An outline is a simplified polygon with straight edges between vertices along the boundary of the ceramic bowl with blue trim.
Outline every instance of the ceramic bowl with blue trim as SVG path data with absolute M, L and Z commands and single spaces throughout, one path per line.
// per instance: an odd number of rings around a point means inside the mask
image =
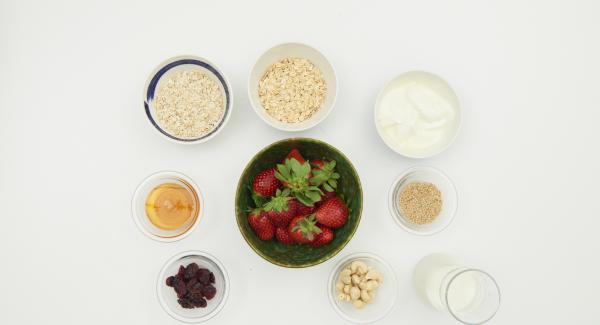
M 201 143 L 207 141 L 215 136 L 224 128 L 230 117 L 233 106 L 233 95 L 231 87 L 226 77 L 220 69 L 206 59 L 197 56 L 185 55 L 171 58 L 161 63 L 150 75 L 146 83 L 144 90 L 144 107 L 145 113 L 152 127 L 157 130 L 160 134 L 169 140 L 177 143 L 188 144 L 192 144 Z M 224 112 L 219 122 L 208 132 L 200 136 L 192 138 L 187 138 L 179 137 L 169 132 L 160 122 L 156 115 L 155 100 L 155 94 L 162 85 L 167 80 L 175 73 L 181 71 L 200 71 L 217 83 L 223 94 L 224 106 Z

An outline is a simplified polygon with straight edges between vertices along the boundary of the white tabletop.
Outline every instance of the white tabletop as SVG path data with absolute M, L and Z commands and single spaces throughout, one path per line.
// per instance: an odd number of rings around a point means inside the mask
M 0 324 L 179 324 L 161 309 L 155 295 L 155 281 L 160 268 L 170 256 L 187 249 L 208 251 L 225 263 L 232 282 L 230 299 L 211 324 L 275 324 L 344 323 L 329 305 L 325 287 L 330 270 L 341 257 L 361 250 L 381 255 L 393 265 L 399 281 L 399 299 L 393 311 L 380 324 L 454 324 L 450 318 L 421 303 L 410 284 L 410 273 L 419 258 L 436 251 L 449 252 L 495 275 L 504 295 L 498 316 L 489 324 L 599 324 L 600 264 L 599 145 L 600 1 L 299 1 L 167 1 L 152 3 L 145 1 L 9 1 L 0 1 L 0 257 Z M 334 259 L 310 269 L 282 269 L 263 260 L 246 245 L 235 223 L 233 200 L 238 177 L 252 154 L 273 141 L 295 135 L 319 138 L 340 148 L 356 164 L 364 189 L 364 210 L 359 229 L 347 247 Z M 166 141 L 150 128 L 142 110 L 142 87 L 151 70 L 164 59 L 181 54 L 198 54 L 216 63 L 231 80 L 236 100 L 233 115 L 225 130 L 208 143 L 183 147 Z M 334 111 L 320 126 L 293 135 L 270 128 L 256 116 L 248 101 L 246 82 L 252 64 L 265 49 L 285 41 L 305 42 L 324 52 L 338 71 L 339 95 Z M 429 70 L 445 78 L 456 90 L 463 108 L 463 125 L 457 140 L 447 151 L 431 159 L 410 160 L 393 153 L 379 138 L 373 124 L 373 105 L 378 89 L 399 73 L 416 69 Z M 206 194 L 207 217 L 189 237 L 176 243 L 159 243 L 141 235 L 130 217 L 130 200 L 137 183 L 148 174 L 166 168 L 190 175 Z M 398 228 L 388 213 L 386 202 L 389 185 L 400 172 L 415 164 L 431 165 L 445 171 L 455 182 L 460 195 L 457 220 L 445 231 L 431 237 L 417 237 Z

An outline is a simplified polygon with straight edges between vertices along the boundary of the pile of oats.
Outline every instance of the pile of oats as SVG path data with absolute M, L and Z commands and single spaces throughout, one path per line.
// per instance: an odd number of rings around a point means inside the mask
M 225 103 L 224 94 L 218 83 L 203 72 L 198 70 L 181 70 L 173 73 L 161 83 L 155 94 L 154 104 L 157 121 L 168 133 L 179 138 L 189 139 L 202 137 L 215 129 L 223 118 L 225 110 Z
M 300 58 L 285 58 L 272 65 L 266 72 L 261 79 L 259 83 L 259 97 L 263 107 L 269 115 L 282 122 L 289 123 L 296 123 L 304 121 L 308 119 L 316 113 L 321 107 L 326 97 L 327 90 L 326 83 L 321 72 L 313 63 L 306 59 Z
M 411 223 L 420 225 L 432 223 L 441 213 L 443 203 L 442 200 L 442 195 L 439 189 L 433 184 L 425 182 L 415 182 L 407 185 L 400 194 L 399 201 L 400 207 L 404 215 Z

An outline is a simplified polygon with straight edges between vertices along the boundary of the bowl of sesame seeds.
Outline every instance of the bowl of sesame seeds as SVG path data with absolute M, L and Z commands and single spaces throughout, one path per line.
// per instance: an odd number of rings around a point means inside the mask
M 326 118 L 333 109 L 337 93 L 337 78 L 333 67 L 324 55 L 314 48 L 304 44 L 296 43 L 285 43 L 273 47 L 260 56 L 251 71 L 248 82 L 248 91 L 251 104 L 258 116 L 268 124 L 275 128 L 285 131 L 302 131 L 314 127 Z
M 197 56 L 186 55 L 171 58 L 161 63 L 150 75 L 144 89 L 144 107 L 145 113 L 152 127 L 167 139 L 178 143 L 189 144 L 202 143 L 214 137 L 224 128 L 230 117 L 233 105 L 233 96 L 231 86 L 224 74 L 213 64 L 207 60 Z
M 409 232 L 418 235 L 432 235 L 445 229 L 451 224 L 455 216 L 458 204 L 457 191 L 451 179 L 439 170 L 432 167 L 422 166 L 415 166 L 404 171 L 393 183 L 390 189 L 388 203 L 390 212 L 397 225 Z

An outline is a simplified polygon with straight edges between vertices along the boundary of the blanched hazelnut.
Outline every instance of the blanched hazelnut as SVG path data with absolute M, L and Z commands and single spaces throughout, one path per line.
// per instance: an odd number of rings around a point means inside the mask
M 358 308 L 359 309 L 363 307 L 364 306 L 364 302 L 360 300 L 354 300 L 353 303 L 354 307 Z
M 365 302 L 367 302 L 371 300 L 371 296 L 367 290 L 361 290 L 360 293 L 360 298 Z
M 347 294 L 351 293 L 350 292 L 351 286 L 349 285 L 345 285 L 343 289 L 343 292 Z
M 368 271 L 365 277 L 368 280 L 379 280 L 380 278 L 380 276 L 379 272 L 373 269 L 372 269 Z
M 364 273 L 367 267 L 365 263 L 361 261 L 353 261 L 350 267 L 352 272 L 355 273 L 361 274 Z
M 379 285 L 377 281 L 375 280 L 368 280 L 366 283 L 365 288 L 360 287 L 362 288 L 360 289 L 365 289 L 369 291 L 371 291 L 377 288 L 378 288 Z

